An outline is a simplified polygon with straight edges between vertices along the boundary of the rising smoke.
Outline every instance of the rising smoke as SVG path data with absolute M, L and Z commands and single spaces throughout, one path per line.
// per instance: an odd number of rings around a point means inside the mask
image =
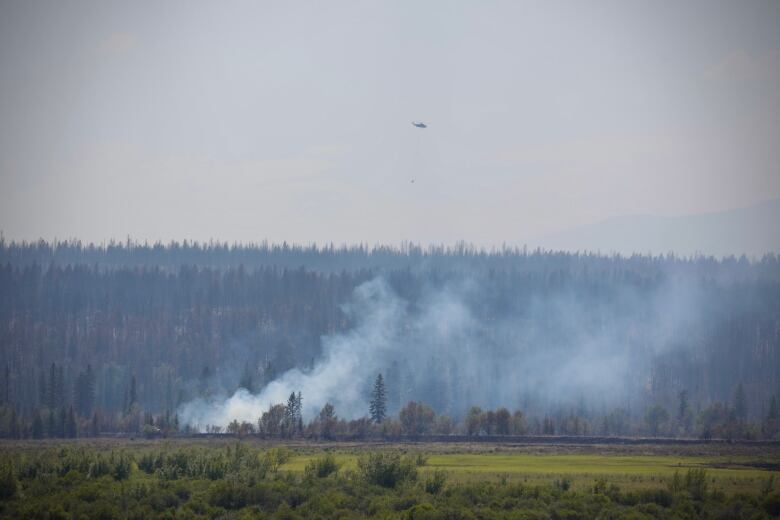
M 391 413 L 410 400 L 422 400 L 441 412 L 459 419 L 471 405 L 517 408 L 539 413 L 553 406 L 636 407 L 653 392 L 652 358 L 671 349 L 691 349 L 692 338 L 681 333 L 698 319 L 699 297 L 694 287 L 670 282 L 659 283 L 651 292 L 625 284 L 609 293 L 593 294 L 586 285 L 576 290 L 520 293 L 509 302 L 493 296 L 489 281 L 465 276 L 437 285 L 427 284 L 413 301 L 401 298 L 384 277 L 378 277 L 357 287 L 344 311 L 355 326 L 346 333 L 322 337 L 322 355 L 311 369 L 292 368 L 254 394 L 241 388 L 230 396 L 194 399 L 180 407 L 179 414 L 183 422 L 199 429 L 209 425 L 225 425 L 235 419 L 254 423 L 270 405 L 285 402 L 292 391 L 303 393 L 303 418 L 312 419 L 328 401 L 342 418 L 357 418 L 367 415 L 371 384 L 378 373 L 385 374 Z

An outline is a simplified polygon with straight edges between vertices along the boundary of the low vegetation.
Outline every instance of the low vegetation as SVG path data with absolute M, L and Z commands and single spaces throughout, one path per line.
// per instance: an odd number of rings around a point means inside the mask
M 657 465 L 659 457 L 639 450 L 636 455 L 600 454 L 559 455 L 544 453 L 501 453 L 497 446 L 478 452 L 439 444 L 413 447 L 363 446 L 335 449 L 303 444 L 294 447 L 266 446 L 251 442 L 219 442 L 211 444 L 150 442 L 103 445 L 20 445 L 0 450 L 0 518 L 315 518 L 496 519 L 561 518 L 767 518 L 780 514 L 780 495 L 771 472 L 748 467 L 745 462 L 739 469 L 709 466 L 711 455 L 680 457 L 687 465 Z M 571 465 L 576 456 L 590 459 L 594 467 L 589 474 L 577 469 L 565 470 L 561 458 Z M 532 459 L 558 473 L 533 473 Z M 619 464 L 624 472 L 598 473 L 599 466 L 612 468 Z M 742 460 L 744 456 L 737 454 L 717 460 Z M 642 460 L 654 471 L 650 473 L 640 471 Z M 515 464 L 500 465 L 508 459 Z

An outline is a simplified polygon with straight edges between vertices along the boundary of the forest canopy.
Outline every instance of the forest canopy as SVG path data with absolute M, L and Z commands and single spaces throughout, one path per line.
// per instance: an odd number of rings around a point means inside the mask
M 426 403 L 434 412 L 464 426 L 471 408 L 521 410 L 529 424 L 542 434 L 547 421 L 583 420 L 594 433 L 610 420 L 626 424 L 621 433 L 704 434 L 704 423 L 754 422 L 756 436 L 767 425 L 780 379 L 780 262 L 774 254 L 761 259 L 583 254 L 509 248 L 487 251 L 461 244 L 455 247 L 356 247 L 174 243 L 166 244 L 112 243 L 101 247 L 72 242 L 0 243 L 0 360 L 5 430 L 10 433 L 12 419 L 30 430 L 38 420 L 46 431 L 49 418 L 82 432 L 95 420 L 99 431 L 138 426 L 144 415 L 175 417 L 193 402 L 219 408 L 238 395 L 249 395 L 253 423 L 281 396 L 303 391 L 302 417 L 309 422 L 330 402 L 341 418 L 356 420 L 369 415 L 372 384 L 383 373 L 388 416 L 396 416 L 409 401 Z M 125 420 L 131 410 L 139 419 L 135 422 Z M 356 358 L 359 370 L 347 370 Z M 199 417 L 222 417 L 205 411 Z

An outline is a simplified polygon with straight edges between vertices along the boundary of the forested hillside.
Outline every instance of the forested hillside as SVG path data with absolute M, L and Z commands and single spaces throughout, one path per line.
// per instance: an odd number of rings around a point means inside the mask
M 240 387 L 255 395 L 294 367 L 307 382 L 341 359 L 323 348 L 363 331 L 389 299 L 400 310 L 389 326 L 393 336 L 376 352 L 364 333 L 354 348 L 370 357 L 373 364 L 360 364 L 365 373 L 345 376 L 368 399 L 376 374 L 385 375 L 388 415 L 395 415 L 410 400 L 429 404 L 435 412 L 465 426 L 472 406 L 520 411 L 528 433 L 714 435 L 773 436 L 777 417 L 773 397 L 780 392 L 780 259 L 772 255 L 757 260 L 634 256 L 629 258 L 506 249 L 487 252 L 469 248 L 356 248 L 125 243 L 99 247 L 71 243 L 0 243 L 0 365 L 2 369 L 3 435 L 35 436 L 139 429 L 141 422 L 172 424 L 178 411 L 191 401 L 210 402 L 231 396 Z M 347 420 L 370 414 L 359 399 L 335 408 Z M 314 404 L 332 397 L 304 394 L 304 403 Z

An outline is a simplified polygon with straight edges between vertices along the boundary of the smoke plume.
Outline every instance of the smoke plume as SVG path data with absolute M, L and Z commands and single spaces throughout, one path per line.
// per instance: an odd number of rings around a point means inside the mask
M 273 404 L 284 403 L 292 392 L 302 392 L 304 419 L 312 419 L 327 402 L 333 404 L 340 417 L 356 418 L 368 415 L 371 385 L 379 372 L 387 381 L 389 412 L 396 412 L 407 400 L 420 400 L 457 419 L 471 406 L 519 408 L 538 413 L 555 406 L 622 407 L 630 409 L 654 391 L 652 360 L 669 349 L 690 348 L 680 332 L 697 320 L 699 306 L 696 290 L 681 283 L 662 282 L 650 294 L 633 290 L 626 283 L 608 294 L 590 294 L 588 288 L 516 295 L 512 301 L 497 301 L 488 279 L 463 276 L 435 286 L 427 284 L 413 301 L 402 298 L 382 276 L 358 286 L 344 311 L 355 326 L 346 333 L 322 337 L 322 354 L 311 369 L 292 368 L 253 395 L 242 388 L 228 397 L 192 400 L 179 409 L 181 419 L 192 426 L 225 425 L 234 420 L 254 422 Z

